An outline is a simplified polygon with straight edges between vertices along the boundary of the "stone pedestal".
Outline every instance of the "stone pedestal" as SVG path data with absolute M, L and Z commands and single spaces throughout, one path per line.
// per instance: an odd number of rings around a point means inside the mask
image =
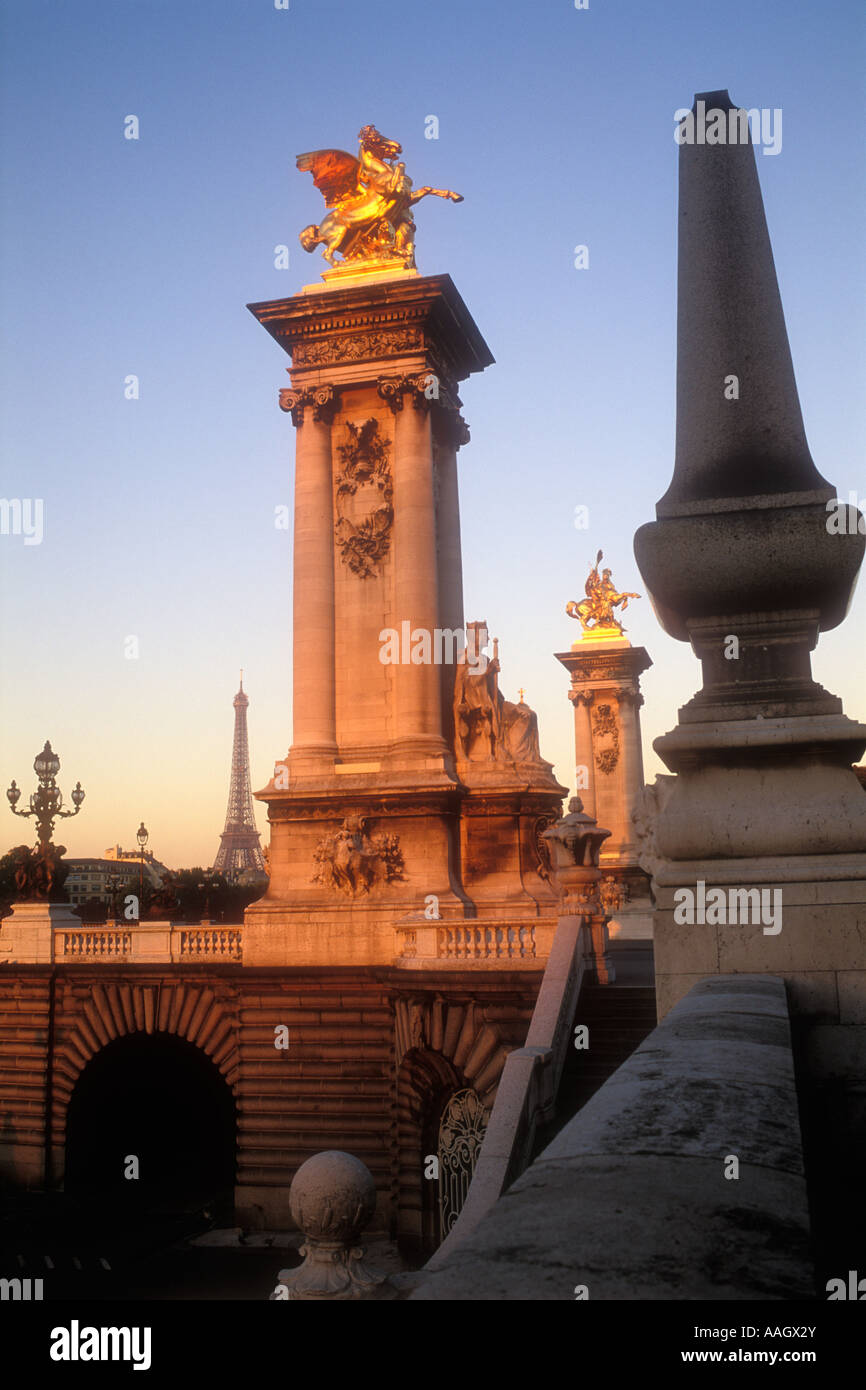
M 644 828 L 655 845 L 655 966 L 660 1019 L 707 974 L 767 973 L 785 979 L 794 1030 L 799 1102 L 810 1163 L 814 1248 L 843 1257 L 839 1233 L 857 1232 L 849 1248 L 862 1248 L 866 1211 L 858 1155 L 866 1144 L 862 1097 L 866 1071 L 866 800 L 852 767 L 866 748 L 866 726 L 844 716 L 840 701 L 812 679 L 810 657 L 821 633 L 839 625 L 846 615 L 866 543 L 857 508 L 836 505 L 833 486 L 819 473 L 808 449 L 752 147 L 746 143 L 680 145 L 677 432 L 674 478 L 656 508 L 656 519 L 635 534 L 635 554 L 659 620 L 670 635 L 690 643 L 702 666 L 703 688 L 680 710 L 677 727 L 654 743 L 672 773 L 658 791 L 655 824 Z M 727 92 L 703 93 L 704 110 L 736 114 Z M 831 514 L 841 510 L 846 524 L 831 526 Z
M 610 935 L 643 939 L 653 936 L 647 874 L 639 867 L 638 848 L 632 816 L 644 786 L 640 717 L 640 674 L 653 664 L 644 648 L 634 648 L 625 636 L 602 636 L 587 632 L 566 652 L 556 654 L 571 676 L 569 698 L 574 708 L 576 777 L 579 794 L 588 812 L 612 832 L 600 855 L 602 897 L 611 916 Z
M 55 930 L 66 928 L 82 928 L 81 918 L 73 913 L 69 904 L 34 901 L 15 903 L 10 914 L 0 922 L 0 963 L 54 964 L 55 959 Z
M 449 276 L 346 274 L 292 298 L 249 306 L 255 316 L 291 358 L 291 385 L 279 395 L 297 430 L 295 494 L 293 743 L 259 798 L 268 804 L 271 830 L 269 892 L 245 914 L 244 960 L 249 964 L 374 964 L 395 959 L 395 923 L 409 913 L 427 910 L 443 921 L 473 918 L 480 912 L 554 913 L 554 900 L 536 844 L 537 821 L 558 815 L 563 791 L 541 763 L 528 771 L 513 764 L 478 796 L 457 769 L 453 708 L 456 663 L 465 646 L 456 451 L 468 440 L 457 384 L 492 363 L 491 354 Z
M 657 507 L 657 520 L 639 529 L 634 550 L 658 617 L 669 634 L 689 642 L 702 663 L 703 687 L 680 711 L 677 728 L 655 741 L 655 749 L 676 777 L 671 781 L 654 832 L 657 855 L 656 966 L 660 1017 L 708 972 L 765 971 L 787 978 L 795 1012 L 854 1024 L 866 1000 L 866 953 L 861 936 L 866 890 L 866 798 L 851 768 L 866 744 L 866 727 L 844 716 L 840 701 L 811 678 L 810 655 L 821 633 L 844 619 L 865 545 L 854 508 L 846 534 L 833 533 L 826 522 L 833 489 L 816 469 L 807 445 L 751 145 L 682 145 L 680 155 L 677 454 L 673 481 Z M 742 890 L 768 893 L 766 914 L 755 912 L 729 894 Z M 688 920 L 688 901 L 721 889 L 712 906 Z M 730 109 L 727 93 L 706 94 L 707 108 Z M 774 903 L 779 903 L 779 925 L 768 919 Z

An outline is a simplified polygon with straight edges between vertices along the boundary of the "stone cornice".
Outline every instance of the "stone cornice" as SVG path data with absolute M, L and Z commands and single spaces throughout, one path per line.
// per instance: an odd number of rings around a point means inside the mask
M 557 659 L 568 669 L 572 680 L 572 690 L 568 698 L 575 699 L 575 689 L 583 683 L 610 682 L 638 688 L 640 674 L 652 666 L 652 661 L 643 647 L 628 647 L 606 652 L 598 649 L 582 651 L 573 649 L 569 652 L 556 654 Z
M 367 361 L 414 352 L 432 353 L 448 363 L 450 373 L 459 381 L 493 363 L 492 355 L 449 275 L 388 281 L 305 294 L 246 306 L 293 360 L 294 368 Z

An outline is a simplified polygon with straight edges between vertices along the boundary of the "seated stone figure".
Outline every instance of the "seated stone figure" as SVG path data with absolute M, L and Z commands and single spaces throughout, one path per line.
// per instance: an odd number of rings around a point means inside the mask
M 458 760 L 521 763 L 542 763 L 536 714 L 525 704 L 506 701 L 498 689 L 499 664 L 496 640 L 492 659 L 485 656 L 483 649 L 489 640 L 486 622 L 467 623 L 467 646 L 458 661 L 455 678 L 454 712 L 455 718 L 455 749 Z

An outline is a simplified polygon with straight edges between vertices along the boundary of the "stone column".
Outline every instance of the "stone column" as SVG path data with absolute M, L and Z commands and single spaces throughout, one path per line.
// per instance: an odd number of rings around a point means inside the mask
M 589 813 L 601 819 L 612 830 L 602 858 L 635 867 L 638 862 L 631 817 L 644 784 L 638 711 L 642 702 L 639 685 L 641 673 L 653 664 L 644 647 L 633 647 L 625 636 L 594 637 L 589 631 L 566 652 L 556 655 L 572 676 L 569 697 L 575 711 L 575 763 L 589 768 L 589 787 L 577 789 Z M 612 713 L 600 723 L 592 714 L 608 704 Z
M 637 864 L 637 847 L 634 837 L 634 829 L 631 817 L 644 784 L 639 723 L 639 709 L 643 702 L 643 697 L 637 689 L 630 685 L 617 687 L 612 693 L 617 697 L 620 741 L 620 774 L 622 790 L 622 823 L 614 829 L 619 833 L 619 857 Z
M 439 589 L 433 471 L 433 452 L 429 402 L 413 382 L 390 397 L 395 413 L 394 484 L 394 522 L 393 529 L 395 626 L 407 620 L 411 628 L 429 631 L 432 653 L 435 630 L 439 624 Z M 424 664 L 402 663 L 395 667 L 395 742 L 404 744 L 408 752 L 430 756 L 444 752 L 439 672 L 432 661 Z
M 455 405 L 440 403 L 432 412 L 434 444 L 436 527 L 439 593 L 439 621 L 442 628 L 452 631 L 464 629 L 464 613 L 457 452 L 462 443 L 468 442 L 468 430 Z M 455 676 L 454 665 L 443 662 L 440 671 L 440 694 L 444 735 L 450 744 L 453 739 L 453 700 Z
M 589 816 L 597 818 L 595 778 L 596 774 L 592 744 L 591 707 L 594 697 L 593 692 L 574 689 L 568 694 L 574 708 L 575 734 L 575 768 L 586 767 L 588 782 L 587 788 L 577 787 L 577 791 Z
M 331 442 L 331 424 L 336 401 L 332 387 L 323 387 L 302 391 L 281 391 L 280 408 L 291 412 L 297 430 L 295 487 L 293 598 L 293 763 L 298 757 L 333 758 L 336 752 L 334 674 L 335 648 L 334 579 L 334 537 Z

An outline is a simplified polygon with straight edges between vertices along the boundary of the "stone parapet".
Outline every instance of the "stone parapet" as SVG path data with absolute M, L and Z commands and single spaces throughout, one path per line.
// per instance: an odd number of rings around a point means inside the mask
M 243 953 L 243 927 L 206 923 L 190 925 L 159 921 L 139 923 L 120 920 L 97 924 L 86 924 L 64 904 L 16 904 L 11 914 L 0 925 L 0 961 L 12 964 L 114 965 L 121 964 L 241 962 Z
M 722 1300 L 810 1298 L 814 1293 L 809 1247 L 809 1221 L 788 1014 L 783 981 L 769 976 L 726 975 L 700 981 L 485 1216 L 474 1233 L 441 1264 L 435 1259 L 412 1298 L 416 1300 Z

